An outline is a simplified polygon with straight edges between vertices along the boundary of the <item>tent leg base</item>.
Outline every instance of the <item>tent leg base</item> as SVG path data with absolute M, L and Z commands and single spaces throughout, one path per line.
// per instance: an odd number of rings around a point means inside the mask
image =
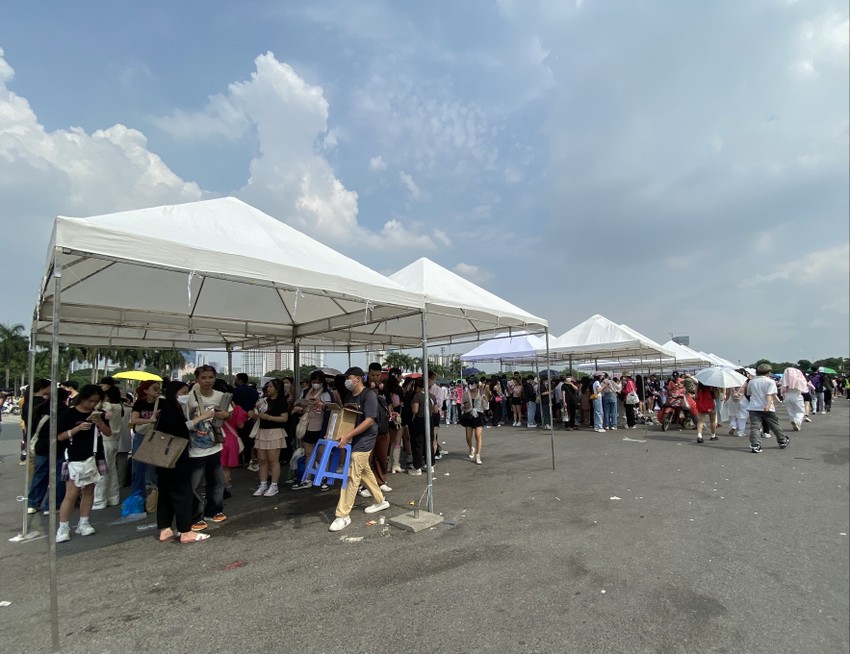
M 411 511 L 389 519 L 388 522 L 393 526 L 415 533 L 431 528 L 443 523 L 444 519 L 443 516 L 425 511 L 419 511 L 418 517 L 414 517 L 414 512 Z

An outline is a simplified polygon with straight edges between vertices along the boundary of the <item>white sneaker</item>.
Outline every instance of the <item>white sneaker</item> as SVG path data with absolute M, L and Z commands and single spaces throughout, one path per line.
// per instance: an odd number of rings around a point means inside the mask
M 469 451 L 468 458 L 473 459 L 475 458 L 475 449 L 473 446 Z
M 794 431 L 799 431 L 801 430 L 801 426 L 799 422 L 798 421 L 794 421 L 793 420 L 792 425 Z
M 268 489 L 269 488 L 267 482 L 261 482 L 257 490 L 253 493 L 253 496 L 258 497 L 263 496 Z
M 271 497 L 277 495 L 279 492 L 278 484 L 272 483 L 268 488 L 263 494 L 264 497 Z
M 370 505 L 364 509 L 364 513 L 370 514 L 378 512 L 387 509 L 390 505 L 388 501 L 384 500 L 383 502 Z
M 546 430 L 551 430 L 552 428 L 552 426 L 550 425 L 545 425 L 544 428 Z
M 805 416 L 804 419 L 805 422 L 812 422 L 809 416 Z
M 28 515 L 32 515 L 37 513 L 38 511 L 36 508 L 32 507 L 28 507 L 27 512 Z
M 247 467 L 247 470 L 254 472 L 258 472 L 259 470 L 259 466 L 258 462 L 251 461 Z
M 412 476 L 421 476 L 423 472 L 419 469 L 413 468 L 409 468 L 407 472 L 407 474 L 411 475 Z
M 382 484 L 381 486 L 380 484 L 380 490 L 385 493 L 390 492 L 393 490 L 391 487 L 386 484 Z
M 70 541 L 71 537 L 70 532 L 70 526 L 62 527 L 60 526 L 57 531 L 56 538 L 57 543 Z
M 613 432 L 613 430 L 617 430 L 618 428 L 617 426 L 613 426 L 610 428 Z
M 75 529 L 75 533 L 83 536 L 87 536 L 95 534 L 96 530 L 88 523 L 83 524 L 78 524 L 77 528 Z
M 480 465 L 482 465 L 482 461 L 480 455 L 477 455 L 475 458 L 475 464 Z
M 395 474 L 403 472 L 403 468 L 399 465 L 393 465 L 391 470 L 391 474 Z
M 364 488 L 359 491 L 359 495 L 362 497 L 372 497 L 371 493 L 368 489 Z
M 102 510 L 107 508 L 107 507 L 106 503 L 96 503 L 92 505 L 92 510 Z
M 334 520 L 329 527 L 329 531 L 334 532 L 340 531 L 350 525 L 351 521 L 350 517 L 339 517 Z

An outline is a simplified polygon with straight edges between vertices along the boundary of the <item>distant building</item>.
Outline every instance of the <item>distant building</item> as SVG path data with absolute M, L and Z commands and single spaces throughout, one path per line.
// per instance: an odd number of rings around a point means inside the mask
M 293 351 L 264 349 L 242 351 L 242 370 L 251 377 L 260 377 L 273 370 L 294 370 L 294 356 Z M 325 366 L 325 352 L 302 352 L 300 358 L 300 364 L 320 368 Z
M 672 339 L 674 342 L 685 346 L 689 346 L 689 335 L 681 335 L 679 336 L 674 336 Z

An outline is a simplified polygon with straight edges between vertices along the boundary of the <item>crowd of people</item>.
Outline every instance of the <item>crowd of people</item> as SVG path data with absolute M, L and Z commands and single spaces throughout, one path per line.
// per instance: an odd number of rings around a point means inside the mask
M 304 465 L 326 434 L 331 408 L 346 406 L 357 410 L 358 420 L 349 432 L 339 434 L 338 447 L 352 447 L 347 485 L 341 492 L 330 531 L 347 528 L 357 494 L 372 499 L 367 514 L 388 509 L 389 474 L 423 475 L 429 447 L 433 462 L 449 453 L 439 443 L 440 423 L 464 426 L 469 460 L 483 466 L 484 429 L 504 426 L 550 429 L 560 422 L 567 431 L 582 427 L 602 432 L 654 421 L 653 414 L 676 401 L 692 419 L 698 444 L 703 442 L 706 424 L 710 429 L 709 440 L 716 440 L 719 423 L 728 421 L 731 436 L 749 434 L 751 451 L 761 453 L 761 439 L 774 436 L 782 449 L 790 442 L 776 415 L 777 402 L 784 402 L 794 432 L 818 413 L 830 412 L 833 398 L 842 392 L 850 399 L 848 380 L 820 372 L 790 368 L 775 377 L 767 364 L 759 367 L 755 375 L 739 370 L 747 379 L 740 387 L 722 389 L 703 385 L 691 375 L 674 372 L 669 378 L 600 372 L 577 379 L 571 376 L 491 375 L 438 384 L 434 374 L 402 376 L 400 369 L 384 370 L 373 362 L 366 372 L 356 366 L 333 378 L 316 369 L 297 389 L 293 378 L 270 379 L 258 390 L 244 374 L 238 374 L 233 388 L 208 364 L 196 369 L 192 383 L 148 381 L 141 383 L 134 394 L 122 394 L 112 377 L 81 387 L 71 380 L 58 385 L 56 498 L 48 498 L 51 382 L 41 378 L 34 383 L 31 423 L 27 394 L 19 407 L 27 436 L 22 441 L 22 462 L 27 447 L 32 470 L 27 512 L 59 510 L 58 543 L 71 540 L 70 519 L 79 506 L 76 535 L 92 536 L 91 512 L 121 503 L 117 463 L 121 433 L 131 434 L 131 493 L 154 499 L 159 539 L 195 543 L 208 539 L 207 525 L 227 521 L 224 503 L 232 494 L 232 469 L 243 467 L 257 475 L 256 497 L 275 497 L 285 484 L 296 490 L 330 491 L 327 483 L 314 484 Z M 155 430 L 186 440 L 186 445 L 173 468 L 155 468 L 132 458 L 146 436 Z

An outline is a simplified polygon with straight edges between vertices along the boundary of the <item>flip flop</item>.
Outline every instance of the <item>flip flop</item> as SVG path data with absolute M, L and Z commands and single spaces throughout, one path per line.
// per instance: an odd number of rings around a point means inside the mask
M 180 540 L 180 544 L 188 544 L 200 542 L 207 540 L 211 537 L 209 534 L 194 532 L 195 538 L 191 540 Z

